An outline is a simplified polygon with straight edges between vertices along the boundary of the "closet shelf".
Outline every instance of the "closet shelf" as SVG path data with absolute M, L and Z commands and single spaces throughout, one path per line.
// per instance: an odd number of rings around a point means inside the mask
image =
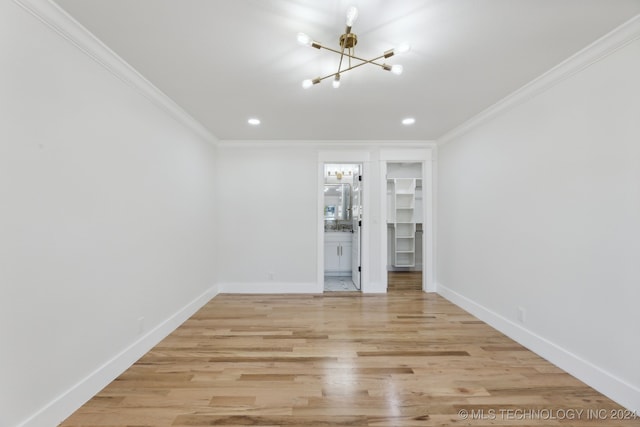
M 394 216 L 393 221 L 395 232 L 394 265 L 398 267 L 411 267 L 415 265 L 415 235 L 416 231 L 415 210 L 416 178 L 397 178 L 393 180 L 393 212 Z

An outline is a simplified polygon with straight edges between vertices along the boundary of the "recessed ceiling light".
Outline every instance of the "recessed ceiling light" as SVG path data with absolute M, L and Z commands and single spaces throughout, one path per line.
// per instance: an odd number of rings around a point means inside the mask
M 255 118 L 251 118 L 247 120 L 250 125 L 256 126 L 260 124 L 262 122 L 259 119 Z
M 411 125 L 415 123 L 415 118 L 411 117 L 410 117 L 402 120 L 402 124 L 405 125 Z

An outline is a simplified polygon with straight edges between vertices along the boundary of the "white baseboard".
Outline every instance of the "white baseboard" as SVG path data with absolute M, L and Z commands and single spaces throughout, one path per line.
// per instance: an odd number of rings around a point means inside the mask
M 15 427 L 49 427 L 57 425 L 69 416 L 123 372 L 202 307 L 209 301 L 218 294 L 218 286 L 214 286 L 196 298 L 160 324 L 133 343 L 103 365 L 99 367 L 84 379 L 57 397 L 33 415 Z
M 299 294 L 303 293 L 316 294 L 322 294 L 324 290 L 323 284 L 319 284 L 311 282 L 306 283 L 294 282 L 290 283 L 276 282 L 250 282 L 246 283 L 232 282 L 228 283 L 221 283 L 218 285 L 219 293 L 256 294 Z M 362 284 L 362 293 L 387 293 L 386 287 L 379 283 Z
M 441 284 L 437 284 L 437 293 L 509 337 L 562 369 L 631 411 L 640 414 L 640 389 L 632 385 L 546 339 L 534 333 L 520 325 L 456 292 Z
M 300 283 L 302 282 L 231 282 L 229 283 L 221 283 L 217 285 L 220 293 L 260 294 L 276 294 L 299 293 L 323 293 L 323 285 L 319 285 L 314 282 Z

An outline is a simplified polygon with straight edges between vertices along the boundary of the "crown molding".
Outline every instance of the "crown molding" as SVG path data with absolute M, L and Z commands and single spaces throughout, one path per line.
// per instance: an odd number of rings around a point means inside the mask
M 619 49 L 640 38 L 640 13 L 619 26 L 533 80 L 499 101 L 440 137 L 436 140 L 439 146 L 443 145 L 489 121 L 505 111 L 525 102 L 539 94 L 548 90 L 557 84 L 605 58 Z
M 136 91 L 208 142 L 217 143 L 217 138 L 210 133 L 207 129 L 170 98 L 156 87 L 137 71 L 59 6 L 51 0 L 12 0 L 18 5 L 49 27 L 128 86 Z
M 329 148 L 350 149 L 375 148 L 433 148 L 437 146 L 436 141 L 432 140 L 301 140 L 297 141 L 289 140 L 219 140 L 216 145 L 221 148 L 289 148 L 312 149 L 325 149 Z

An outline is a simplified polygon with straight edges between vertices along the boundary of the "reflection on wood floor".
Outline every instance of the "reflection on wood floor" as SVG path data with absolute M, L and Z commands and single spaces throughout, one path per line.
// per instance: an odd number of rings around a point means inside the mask
M 64 422 L 61 426 L 203 426 L 226 425 L 295 426 L 420 426 L 501 424 L 522 426 L 567 424 L 548 416 L 571 410 L 584 410 L 580 419 L 568 420 L 571 426 L 603 425 L 586 414 L 619 409 L 612 401 L 435 294 L 399 291 L 384 295 L 333 293 L 321 295 L 219 295 Z M 638 421 L 609 421 L 607 425 L 623 426 L 640 425 Z

